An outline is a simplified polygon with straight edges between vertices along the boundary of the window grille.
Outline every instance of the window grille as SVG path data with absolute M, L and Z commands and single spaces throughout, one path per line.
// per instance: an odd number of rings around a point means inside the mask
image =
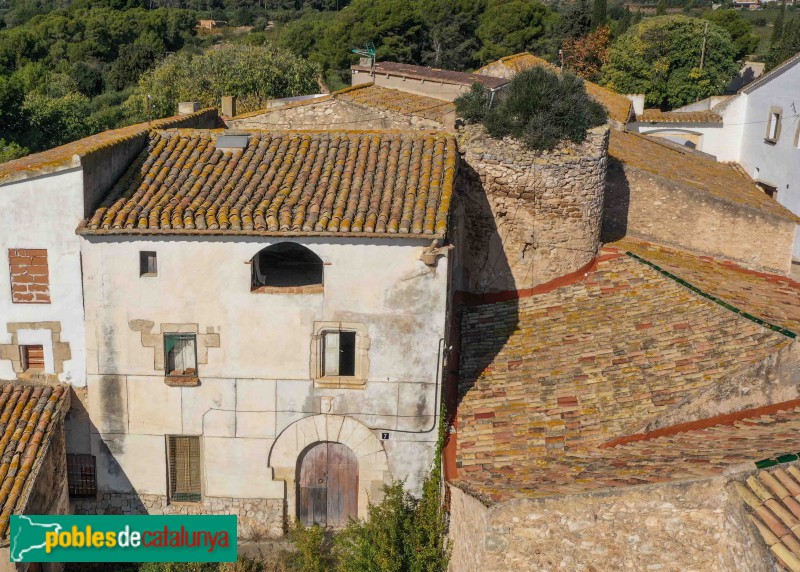
M 96 461 L 94 456 L 89 454 L 67 454 L 67 472 L 69 495 L 77 497 L 92 497 L 96 496 Z
M 355 376 L 355 364 L 356 332 L 340 331 L 326 331 L 323 335 L 323 376 Z
M 168 467 L 169 497 L 172 502 L 198 502 L 202 501 L 201 479 L 200 438 L 196 436 L 168 436 Z
M 166 374 L 172 376 L 181 376 L 179 375 L 193 376 L 197 375 L 196 354 L 196 336 L 193 334 L 165 334 Z
M 140 251 L 140 276 L 157 276 L 157 256 L 156 252 L 150 251 Z

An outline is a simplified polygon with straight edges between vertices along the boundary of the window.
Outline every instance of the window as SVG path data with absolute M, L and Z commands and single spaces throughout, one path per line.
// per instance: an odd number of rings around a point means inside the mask
M 323 369 L 322 373 L 323 377 L 332 376 L 355 376 L 355 366 L 356 332 L 340 331 L 325 331 L 323 334 Z
M 767 131 L 765 140 L 772 143 L 777 142 L 780 136 L 781 128 L 781 121 L 782 111 L 780 108 L 772 107 L 770 111 L 767 127 Z
M 70 454 L 66 454 L 69 495 L 77 497 L 92 497 L 96 496 L 96 469 L 95 456 L 88 454 Z
M 165 340 L 166 372 L 167 377 L 178 377 L 182 376 L 193 377 L 197 377 L 196 340 L 196 334 L 165 334 L 164 339 Z
M 757 186 L 762 189 L 762 191 L 766 194 L 771 198 L 777 198 L 777 187 L 761 182 L 756 182 Z
M 200 436 L 167 436 L 169 501 L 174 502 L 200 502 L 202 498 L 201 475 Z
M 43 372 L 45 368 L 44 350 L 42 345 L 23 345 L 20 348 L 23 371 L 38 372 Z
M 252 260 L 251 281 L 251 291 L 262 292 L 309 293 L 322 291 L 323 275 L 323 262 L 314 252 L 303 246 L 293 243 L 280 243 L 265 248 L 255 255 Z
M 150 251 L 140 251 L 140 277 L 153 277 L 157 276 L 157 256 L 156 252 Z
M 12 303 L 27 304 L 50 304 L 48 261 L 46 249 L 9 249 L 9 262 Z

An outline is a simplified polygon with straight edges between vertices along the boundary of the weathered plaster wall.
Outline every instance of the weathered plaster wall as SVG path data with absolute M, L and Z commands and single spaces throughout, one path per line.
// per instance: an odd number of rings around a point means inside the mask
M 462 94 L 469 92 L 469 85 L 447 83 L 429 79 L 424 80 L 413 78 L 377 73 L 373 75 L 368 71 L 353 69 L 351 85 L 358 85 L 371 82 L 378 86 L 404 91 L 448 101 L 453 101 Z
M 622 488 L 606 492 L 545 499 L 509 501 L 486 508 L 473 499 L 465 500 L 463 492 L 451 486 L 452 501 L 450 534 L 454 541 L 454 551 L 450 569 L 454 572 L 492 571 L 500 572 L 568 570 L 576 572 L 599 572 L 609 570 L 680 572 L 765 572 L 775 570 L 775 565 L 754 526 L 747 518 L 744 506 L 731 483 L 722 477 L 706 480 Z M 481 531 L 474 521 L 486 520 L 486 527 Z
M 166 492 L 165 434 L 202 435 L 204 493 L 209 497 L 284 499 L 284 480 L 273 480 L 270 455 L 277 438 L 300 420 L 323 413 L 354 420 L 377 440 L 383 431 L 391 434 L 380 446 L 392 477 L 408 479 L 409 489 L 416 490 L 430 466 L 434 448 L 440 342 L 444 334 L 447 293 L 448 258 L 441 258 L 434 270 L 418 260 L 428 240 L 295 238 L 315 252 L 325 262 L 322 294 L 267 294 L 250 292 L 250 261 L 259 250 L 281 240 L 255 237 L 153 238 L 91 237 L 83 242 L 89 360 L 87 402 L 101 491 L 163 496 Z M 364 389 L 316 388 L 310 374 L 314 325 L 323 322 L 362 323 L 370 336 L 369 368 Z M 167 387 L 157 350 L 162 332 L 177 325 L 192 329 L 212 341 L 199 357 L 199 387 Z M 157 251 L 158 277 L 138 277 L 139 250 Z M 360 484 L 370 490 L 373 478 Z
M 23 512 L 26 514 L 45 515 L 69 514 L 70 510 L 68 493 L 65 440 L 63 422 L 59 422 L 54 428 L 46 450 L 37 469 L 36 479 L 30 489 L 24 493 L 28 495 Z
M 465 160 L 459 171 L 459 188 L 454 207 L 455 243 L 460 249 L 456 272 L 459 287 L 477 293 L 529 288 L 577 270 L 589 263 L 598 252 L 607 158 L 608 127 L 591 129 L 585 142 L 579 146 L 568 145 L 543 154 L 527 150 L 521 143 L 510 139 L 499 140 L 488 137 L 481 126 L 468 126 L 459 134 L 459 146 Z
M 59 379 L 80 386 L 85 385 L 85 351 L 80 244 L 75 232 L 83 214 L 82 199 L 82 173 L 78 170 L 67 170 L 51 175 L 25 179 L 0 187 L 0 293 L 0 349 L 5 345 L 6 350 L 0 350 L 0 379 L 16 379 L 19 369 L 9 355 L 5 353 L 21 343 L 43 345 L 46 358 L 46 373 L 57 374 Z M 49 304 L 26 304 L 12 303 L 8 251 L 19 248 L 47 250 L 50 299 Z M 60 330 L 57 341 L 53 336 L 54 327 Z M 58 347 L 59 342 L 68 346 Z
M 736 261 L 748 267 L 782 273 L 789 273 L 796 224 L 791 222 L 736 203 L 699 192 L 695 189 L 614 160 L 610 163 L 608 171 L 606 205 L 603 224 L 603 237 L 607 240 L 629 235 L 699 253 Z
M 280 108 L 257 115 L 253 115 L 245 118 L 227 120 L 230 129 L 266 129 L 271 128 L 286 129 L 439 129 L 443 126 L 435 121 L 417 116 L 407 115 L 381 110 L 375 107 L 368 107 L 333 98 L 322 101 Z
M 205 497 L 202 503 L 187 503 L 169 504 L 166 496 L 130 493 L 100 493 L 96 499 L 72 499 L 72 514 L 128 515 L 143 514 L 233 514 L 237 516 L 237 531 L 240 539 L 257 540 L 267 537 L 278 537 L 284 533 L 284 502 L 280 499 L 265 499 Z

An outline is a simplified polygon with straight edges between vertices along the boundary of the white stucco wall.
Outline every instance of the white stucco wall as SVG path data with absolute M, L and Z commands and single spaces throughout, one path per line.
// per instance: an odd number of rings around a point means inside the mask
M 777 187 L 777 200 L 796 214 L 800 214 L 800 150 L 797 145 L 798 131 L 800 127 L 800 65 L 795 65 L 784 73 L 774 77 L 763 85 L 746 95 L 746 112 L 741 139 L 742 143 L 739 162 L 754 179 Z M 781 131 L 778 141 L 773 144 L 765 141 L 767 127 L 770 110 L 774 107 L 782 108 L 782 120 Z M 794 251 L 795 258 L 800 258 L 800 245 L 796 239 Z
M 269 452 L 277 436 L 295 421 L 321 412 L 354 418 L 378 434 L 389 431 L 389 440 L 383 442 L 393 477 L 406 479 L 413 490 L 430 467 L 436 435 L 434 426 L 437 403 L 440 339 L 444 336 L 447 293 L 447 260 L 442 258 L 434 270 L 417 259 L 428 242 L 399 239 L 295 239 L 315 252 L 324 262 L 324 294 L 251 294 L 249 261 L 260 249 L 281 240 L 253 238 L 125 238 L 93 237 L 82 240 L 87 329 L 89 405 L 100 490 L 166 494 L 164 434 L 203 434 L 205 495 L 247 498 L 283 498 L 283 481 L 273 481 L 268 466 Z M 315 321 L 345 321 L 365 324 L 370 337 L 369 368 L 365 389 L 315 389 L 310 370 L 312 335 Z M 162 323 L 197 323 L 200 333 L 219 333 L 219 348 L 209 347 L 207 364 L 199 363 L 200 387 L 169 387 L 154 363 L 154 348 L 143 345 L 141 333 L 130 326 L 132 320 L 154 321 L 153 333 L 158 333 Z M 139 251 L 155 250 L 158 257 L 158 277 L 139 278 Z M 321 411 L 322 397 L 331 398 L 331 410 Z
M 83 215 L 83 185 L 82 172 L 77 168 L 46 176 L 35 177 L 0 186 L 0 344 L 11 344 L 11 335 L 7 330 L 7 323 L 56 321 L 61 325 L 61 341 L 69 343 L 72 358 L 64 362 L 59 378 L 78 386 L 85 386 L 85 358 L 80 243 L 75 231 Z M 20 304 L 11 302 L 11 293 L 8 251 L 16 248 L 33 249 L 47 249 L 50 296 L 50 304 Z M 53 365 L 53 349 L 49 330 L 20 332 L 27 342 L 44 345 L 46 372 L 51 373 Z M 0 379 L 16 379 L 11 361 L 0 359 Z

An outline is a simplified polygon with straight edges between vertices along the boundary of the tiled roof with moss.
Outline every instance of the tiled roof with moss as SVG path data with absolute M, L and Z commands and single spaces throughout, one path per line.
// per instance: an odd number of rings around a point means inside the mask
M 356 86 L 333 94 L 333 98 L 353 103 L 385 110 L 406 115 L 413 115 L 436 121 L 444 124 L 446 115 L 455 113 L 455 104 L 450 102 L 389 88 L 382 87 L 369 83 Z
M 545 67 L 558 72 L 558 68 L 545 60 L 527 52 L 523 52 L 502 58 L 479 69 L 476 73 L 484 75 L 496 75 L 502 77 L 511 77 L 518 72 L 537 67 Z M 632 102 L 625 96 L 617 93 L 612 90 L 589 81 L 584 81 L 587 93 L 606 108 L 610 118 L 625 125 L 630 119 L 633 111 Z M 498 66 L 509 71 L 498 71 Z
M 615 249 L 605 249 L 596 269 L 574 284 L 518 300 L 467 307 L 463 318 L 457 441 L 458 478 L 463 486 L 490 499 L 565 494 L 624 484 L 635 484 L 702 474 L 744 459 L 758 460 L 788 445 L 784 442 L 736 437 L 673 454 L 672 444 L 649 454 L 644 446 L 630 461 L 600 447 L 603 442 L 639 431 L 677 405 L 716 389 L 737 373 L 794 344 L 790 337 L 766 328 L 698 294 L 655 269 Z
M 393 62 L 377 62 L 374 67 L 355 65 L 350 67 L 355 70 L 369 72 L 373 71 L 377 74 L 411 78 L 465 86 L 470 86 L 475 83 L 479 83 L 490 89 L 496 89 L 508 83 L 507 79 L 484 75 L 444 69 Z
M 763 470 L 747 478 L 745 482 L 735 482 L 738 493 L 748 508 L 749 518 L 778 562 L 783 568 L 792 572 L 800 572 L 800 467 L 796 462 L 768 470 Z
M 0 164 L 0 185 L 37 175 L 50 173 L 80 165 L 80 158 L 93 152 L 122 143 L 133 138 L 145 135 L 152 129 L 165 129 L 182 125 L 198 119 L 204 118 L 211 122 L 217 119 L 217 109 L 210 108 L 191 114 L 181 115 L 106 131 L 54 148 Z
M 722 124 L 722 117 L 718 114 L 712 111 L 687 111 L 683 112 L 677 111 L 670 111 L 666 112 L 656 109 L 646 109 L 642 115 L 637 117 L 637 121 L 641 122 L 656 123 L 704 124 L 710 123 L 715 124 Z
M 457 164 L 456 144 L 453 137 L 435 132 L 371 131 L 293 131 L 249 132 L 246 147 L 224 150 L 216 147 L 222 131 L 179 130 L 153 132 L 150 142 L 106 196 L 98 210 L 78 228 L 81 234 L 173 234 L 339 235 L 436 237 L 445 235 Z
M 634 133 L 612 130 L 609 143 L 609 155 L 627 165 L 670 180 L 676 184 L 687 186 L 734 204 L 747 207 L 795 222 L 800 222 L 800 218 L 758 188 L 753 181 L 738 169 L 688 150 L 683 150 L 648 136 Z
M 62 421 L 69 404 L 69 395 L 65 385 L 32 385 L 15 382 L 0 382 L 0 537 L 7 537 L 10 515 L 22 513 L 28 498 L 29 490 L 37 476 L 38 464 L 46 452 L 48 443 L 58 422 Z

